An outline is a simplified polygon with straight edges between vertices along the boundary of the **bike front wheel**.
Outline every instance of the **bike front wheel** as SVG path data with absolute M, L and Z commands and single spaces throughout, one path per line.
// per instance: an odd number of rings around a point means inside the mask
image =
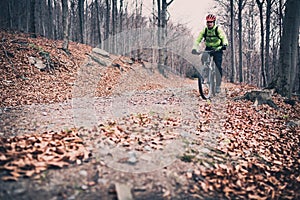
M 205 100 L 210 98 L 212 94 L 212 89 L 211 84 L 207 76 L 207 78 L 206 78 L 200 75 L 199 74 L 198 81 L 198 86 L 199 92 L 202 98 L 205 99 Z

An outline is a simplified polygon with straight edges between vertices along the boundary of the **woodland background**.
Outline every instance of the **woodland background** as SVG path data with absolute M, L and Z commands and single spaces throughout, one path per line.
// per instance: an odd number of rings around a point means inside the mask
M 169 35 L 173 32 L 185 35 L 187 41 L 182 48 L 189 50 L 194 39 L 189 29 L 183 24 L 171 24 L 172 14 L 168 12 L 168 8 L 175 0 L 153 0 L 153 4 L 151 16 L 145 16 L 143 0 L 63 0 L 59 1 L 51 0 L 1 0 L 0 5 L 1 9 L 0 18 L 0 28 L 32 33 L 32 36 L 40 35 L 50 39 L 59 40 L 64 40 L 63 49 L 68 50 L 68 42 L 72 41 L 102 48 L 113 52 L 124 47 L 127 40 L 118 41 L 117 37 L 109 43 L 104 42 L 113 36 L 133 28 L 146 28 L 156 29 L 158 47 L 156 51 L 142 49 L 130 52 L 131 56 L 137 59 L 143 59 L 169 66 L 182 74 L 189 76 L 193 75 L 192 67 L 180 57 L 164 48 L 169 40 L 176 40 L 179 34 Z M 226 78 L 231 82 L 241 82 L 263 87 L 275 88 L 281 95 L 289 97 L 293 94 L 299 94 L 300 90 L 299 61 L 299 40 L 300 4 L 299 0 L 216 0 L 217 6 L 210 12 L 217 13 L 218 23 L 222 25 L 229 39 L 230 45 L 225 54 L 223 64 Z

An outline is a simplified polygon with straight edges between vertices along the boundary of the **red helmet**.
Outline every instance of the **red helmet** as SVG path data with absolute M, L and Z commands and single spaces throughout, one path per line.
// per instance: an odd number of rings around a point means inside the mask
M 216 16 L 212 14 L 210 14 L 206 16 L 206 21 L 216 21 Z

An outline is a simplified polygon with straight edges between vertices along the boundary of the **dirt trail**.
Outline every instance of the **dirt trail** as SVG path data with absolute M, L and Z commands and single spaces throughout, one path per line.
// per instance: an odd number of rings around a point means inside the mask
M 87 73 L 81 77 L 74 89 L 74 100 L 61 103 L 32 105 L 16 108 L 3 108 L 1 112 L 0 133 L 4 136 L 51 131 L 58 131 L 75 127 L 79 128 L 80 136 L 84 139 L 86 147 L 92 152 L 92 157 L 89 162 L 57 170 L 48 170 L 42 174 L 30 179 L 21 179 L 17 182 L 1 182 L 0 199 L 115 199 L 121 193 L 119 185 L 128 189 L 133 199 L 163 199 L 173 197 L 172 199 L 181 199 L 185 198 L 194 199 L 187 192 L 189 188 L 189 181 L 186 174 L 192 171 L 192 165 L 179 159 L 191 146 L 196 147 L 204 158 L 211 150 L 210 146 L 216 145 L 216 137 L 211 137 L 209 123 L 204 131 L 199 131 L 199 122 L 202 118 L 199 113 L 200 106 L 204 107 L 208 102 L 200 100 L 196 90 L 196 81 L 187 80 L 178 76 L 172 72 L 167 72 L 167 78 L 161 75 L 155 67 L 149 64 L 132 69 L 122 74 L 110 95 L 97 97 L 89 91 L 96 88 L 95 83 L 99 83 L 98 76 L 91 76 L 91 73 L 103 76 L 108 68 L 100 67 L 90 60 L 80 69 Z M 129 134 L 129 140 L 119 140 L 120 135 L 106 136 L 101 135 L 101 127 L 109 126 L 114 131 L 121 126 L 125 131 L 123 133 Z M 142 119 L 151 120 L 141 126 L 135 122 Z M 90 78 L 86 83 L 84 77 Z
M 22 134 L 49 131 L 58 131 L 74 127 L 82 127 L 84 122 L 93 121 L 93 125 L 97 125 L 110 119 L 115 119 L 119 117 L 134 113 L 145 112 L 149 112 L 153 110 L 163 111 L 167 109 L 181 108 L 192 102 L 196 103 L 200 100 L 196 95 L 196 82 L 182 78 L 169 72 L 170 77 L 166 78 L 161 75 L 156 69 L 143 68 L 139 66 L 137 68 L 121 75 L 117 83 L 115 83 L 115 87 L 109 95 L 103 95 L 99 96 L 95 94 L 98 86 L 94 83 L 101 81 L 101 76 L 94 78 L 96 80 L 87 80 L 91 74 L 82 75 L 78 75 L 77 85 L 73 86 L 73 94 L 74 98 L 65 102 L 49 104 L 36 104 L 14 107 L 4 107 L 0 108 L 1 117 L 0 124 L 2 136 L 13 136 Z M 82 66 L 83 71 L 93 71 L 93 68 L 97 68 L 97 72 L 91 72 L 101 75 L 106 73 L 107 67 L 100 66 L 94 63 L 91 67 L 91 60 Z M 87 93 L 94 93 L 90 95 Z

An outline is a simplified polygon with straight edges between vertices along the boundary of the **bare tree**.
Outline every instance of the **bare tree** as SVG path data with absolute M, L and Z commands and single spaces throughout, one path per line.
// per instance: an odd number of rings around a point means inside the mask
M 250 3 L 249 1 L 248 12 L 246 12 L 246 16 L 245 21 L 246 21 L 245 25 L 246 25 L 245 29 L 246 37 L 246 43 L 245 45 L 247 49 L 245 53 L 247 66 L 247 70 L 245 72 L 246 74 L 245 78 L 245 82 L 252 84 L 253 84 L 253 75 L 256 69 L 254 62 L 255 48 L 256 38 L 256 26 L 257 28 L 256 19 L 257 15 L 253 13 L 255 13 L 255 2 L 254 0 L 250 0 L 252 1 Z
M 105 3 L 106 1 L 106 11 L 105 20 L 106 18 L 105 25 L 105 33 L 104 37 L 105 36 L 104 38 L 107 42 L 108 37 L 109 39 L 110 27 L 110 0 L 106 0 Z M 104 48 L 106 49 L 110 48 L 109 47 L 107 43 L 103 44 L 105 45 Z
M 119 32 L 122 32 L 123 28 L 123 16 L 124 18 L 123 14 L 124 16 L 123 5 L 123 0 L 120 0 L 119 11 Z
M 117 31 L 117 20 L 118 22 L 117 18 L 118 14 L 117 5 L 117 0 L 112 0 L 112 35 L 115 35 Z M 111 43 L 112 52 L 115 52 L 116 46 L 116 41 L 115 37 L 113 37 L 112 44 Z
M 112 0 L 112 33 L 113 35 L 116 34 L 117 17 L 118 13 L 117 8 L 117 0 Z
M 69 44 L 69 13 L 68 4 L 68 0 L 63 0 L 61 1 L 62 3 L 62 16 L 63 14 L 62 18 L 63 30 L 63 45 L 62 49 L 66 52 L 69 52 L 68 48 Z
M 36 4 L 35 0 L 31 0 L 30 3 L 30 27 L 29 32 L 31 32 L 32 36 L 35 37 L 36 37 L 36 32 L 35 17 L 35 2 Z
M 259 8 L 260 18 L 260 26 L 261 32 L 260 30 L 261 38 L 261 47 L 260 51 L 261 59 L 261 66 L 262 82 L 262 86 L 266 86 L 266 77 L 265 72 L 264 59 L 265 51 L 264 53 L 265 48 L 264 41 L 264 30 L 263 13 L 263 8 L 264 0 L 260 1 L 261 0 L 256 0 L 257 4 Z
M 271 13 L 272 1 L 270 0 L 266 0 L 266 20 L 265 25 L 266 23 L 266 37 L 265 54 L 266 54 L 265 59 L 265 63 L 266 81 L 266 85 L 269 82 L 270 78 L 270 65 L 269 67 L 270 61 L 270 34 L 270 29 Z
M 230 30 L 231 46 L 231 69 L 230 82 L 234 82 L 236 78 L 236 74 L 235 57 L 235 53 L 234 49 L 235 49 L 234 43 L 235 45 L 234 36 L 234 9 L 233 0 L 230 0 L 230 13 L 231 25 Z
M 298 55 L 299 45 L 299 38 L 300 16 L 300 0 L 286 0 L 286 6 L 285 15 L 283 21 L 283 30 L 281 42 L 280 47 L 280 62 L 278 71 L 277 75 L 275 79 L 275 87 L 278 93 L 289 98 L 291 97 L 292 92 L 296 79 L 295 75 L 296 75 L 299 59 Z
M 99 14 L 100 16 L 100 11 L 99 7 L 98 0 L 95 0 L 96 13 L 96 17 L 97 33 L 98 33 L 97 38 L 98 45 L 101 47 L 102 46 L 102 42 L 101 35 L 102 37 L 101 30 L 101 25 L 100 18 Z
M 54 31 L 53 26 L 53 12 L 52 1 L 50 0 L 48 0 L 48 6 L 47 4 L 48 8 L 48 34 L 50 38 L 53 38 L 54 36 L 53 29 Z
M 60 30 L 59 25 L 60 25 L 59 21 L 60 23 L 60 11 L 59 13 L 60 8 L 59 3 L 58 1 L 54 1 L 54 13 L 55 17 L 54 28 L 55 26 L 54 33 L 54 38 L 55 40 L 59 38 L 60 32 L 59 32 Z
M 158 44 L 160 48 L 162 44 L 163 45 L 164 45 L 166 36 L 167 36 L 167 32 L 166 29 L 168 20 L 167 15 L 167 9 L 171 4 L 174 0 L 170 0 L 168 3 L 167 0 L 157 0 L 157 4 L 158 20 Z M 166 54 L 164 49 L 159 48 L 158 57 L 158 65 L 159 63 L 161 73 L 164 74 L 163 68 L 161 68 L 162 63 L 163 64 L 166 64 L 167 60 Z
M 243 29 L 242 22 L 242 12 L 245 5 L 246 0 L 239 0 L 238 3 L 238 23 L 239 29 L 238 33 L 239 37 L 239 82 L 243 82 L 243 36 L 242 38 L 243 32 L 242 27 Z
M 79 38 L 79 42 L 83 43 L 84 41 L 84 0 L 78 0 L 78 8 L 79 24 L 79 32 L 80 36 Z

